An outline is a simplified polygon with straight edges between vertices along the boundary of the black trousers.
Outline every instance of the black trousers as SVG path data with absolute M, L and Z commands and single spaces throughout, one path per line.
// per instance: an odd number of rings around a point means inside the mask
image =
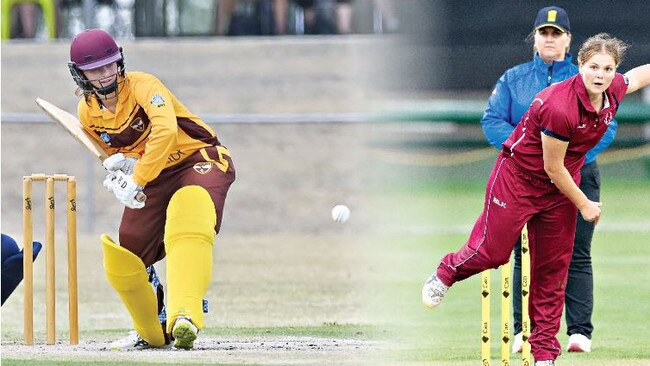
M 572 260 L 569 268 L 565 299 L 565 310 L 568 335 L 581 334 L 591 339 L 593 328 L 591 320 L 593 309 L 593 274 L 591 258 L 591 246 L 595 225 L 585 221 L 578 213 Z M 513 278 L 513 297 L 514 335 L 522 332 L 521 318 L 522 314 L 521 293 L 521 243 L 519 239 L 514 250 L 515 260 Z M 583 166 L 581 170 L 581 181 L 580 188 L 591 201 L 600 201 L 600 175 L 596 161 Z

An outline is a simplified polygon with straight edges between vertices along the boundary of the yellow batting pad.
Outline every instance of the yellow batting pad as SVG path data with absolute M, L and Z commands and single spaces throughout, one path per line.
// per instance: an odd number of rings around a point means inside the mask
M 132 318 L 134 327 L 138 334 L 152 346 L 159 347 L 165 344 L 164 335 L 158 317 L 158 311 L 157 298 L 148 280 L 145 266 L 141 259 L 134 254 L 118 245 L 107 234 L 101 234 L 104 267 L 108 281 L 117 292 Z
M 215 237 L 214 227 L 217 221 L 214 204 L 209 194 L 204 188 L 197 186 L 187 186 L 178 190 L 172 197 L 167 209 L 167 218 L 164 237 L 167 260 L 168 312 L 168 332 L 170 332 L 178 316 L 188 317 L 197 328 L 201 329 L 204 323 L 203 319 L 202 302 L 210 282 L 212 273 L 212 248 Z

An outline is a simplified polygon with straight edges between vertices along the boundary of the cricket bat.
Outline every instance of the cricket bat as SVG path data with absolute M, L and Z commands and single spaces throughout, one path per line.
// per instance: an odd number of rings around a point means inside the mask
M 80 143 L 101 162 L 107 158 L 108 156 L 95 140 L 92 139 L 82 127 L 79 121 L 76 117 L 62 109 L 40 98 L 36 98 L 36 104 L 54 121 L 62 127 L 74 138 Z
M 70 135 L 80 143 L 102 163 L 108 156 L 96 141 L 90 137 L 82 127 L 79 121 L 76 117 L 51 103 L 40 98 L 36 98 L 36 104 L 54 121 L 60 126 L 64 128 Z M 146 195 L 142 192 L 138 192 L 136 195 L 136 199 L 140 202 L 144 202 L 146 199 Z

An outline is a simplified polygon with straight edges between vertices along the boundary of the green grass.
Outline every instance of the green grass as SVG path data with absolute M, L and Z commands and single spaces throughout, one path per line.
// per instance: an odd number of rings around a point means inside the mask
M 439 259 L 448 252 L 457 250 L 467 239 L 471 225 L 482 209 L 485 182 L 481 177 L 487 178 L 483 171 L 472 176 L 471 171 L 455 171 L 453 180 L 449 178 L 448 169 L 423 169 L 405 179 L 397 178 L 385 185 L 378 195 L 384 218 L 395 226 L 387 232 L 392 234 L 376 245 L 375 258 L 379 267 L 392 269 L 384 278 L 380 295 L 376 300 L 377 318 L 392 325 L 391 334 L 400 344 L 385 354 L 388 363 L 405 364 L 431 363 L 437 365 L 467 365 L 480 363 L 480 278 L 476 276 L 454 285 L 440 307 L 432 311 L 424 308 L 420 303 L 419 295 L 423 281 L 435 268 Z M 650 344 L 646 330 L 650 320 L 650 283 L 647 276 L 647 265 L 650 261 L 650 180 L 641 176 L 631 179 L 614 176 L 603 180 L 601 198 L 604 203 L 602 224 L 621 224 L 597 232 L 592 243 L 595 293 L 593 352 L 589 354 L 562 354 L 559 360 L 562 365 L 650 365 Z M 500 300 L 493 295 L 492 306 L 492 358 L 495 365 L 499 356 Z M 564 348 L 568 339 L 563 318 L 563 324 L 558 338 Z M 499 287 L 500 273 L 494 270 L 492 277 L 492 291 Z M 460 180 L 456 176 L 464 174 L 468 178 Z M 629 230 L 619 225 L 631 225 Z

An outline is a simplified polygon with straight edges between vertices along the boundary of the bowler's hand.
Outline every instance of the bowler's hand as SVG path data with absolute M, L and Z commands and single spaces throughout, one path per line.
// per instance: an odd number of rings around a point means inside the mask
M 593 222 L 597 225 L 599 221 L 601 214 L 601 209 L 602 203 L 598 202 L 590 201 L 590 200 L 579 208 L 579 210 L 584 220 L 588 222 Z
M 103 161 L 102 164 L 106 170 L 110 172 L 121 171 L 127 175 L 133 175 L 134 167 L 137 161 L 135 158 L 125 157 L 122 153 L 118 153 L 110 156 Z
M 144 207 L 145 203 L 143 197 L 145 197 L 143 193 L 142 194 L 143 187 L 136 184 L 133 180 L 133 176 L 124 174 L 121 170 L 117 170 L 113 174 L 109 174 L 104 182 L 105 187 L 108 185 L 118 200 L 124 204 L 127 207 L 134 209 L 139 209 Z

